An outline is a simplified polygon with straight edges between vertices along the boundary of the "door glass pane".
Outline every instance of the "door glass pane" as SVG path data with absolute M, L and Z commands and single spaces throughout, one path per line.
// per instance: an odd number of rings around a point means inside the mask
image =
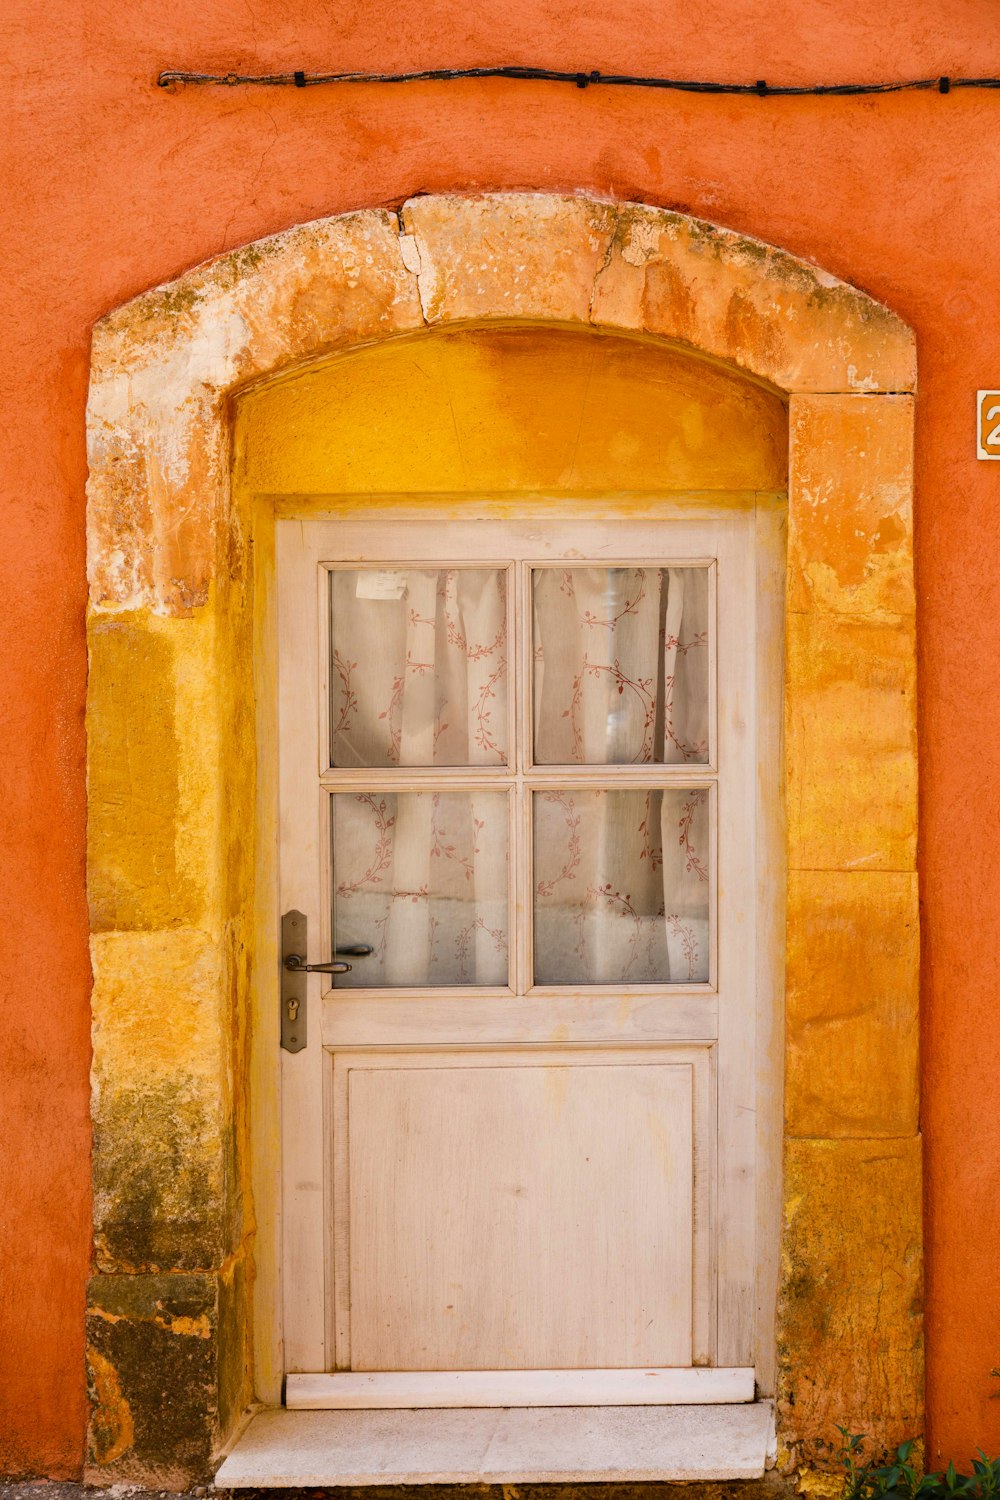
M 508 795 L 504 792 L 474 790 L 340 793 L 333 795 L 333 926 L 335 947 L 371 944 L 373 955 L 351 959 L 353 971 L 336 979 L 336 987 L 383 986 L 507 985 L 508 976 Z
M 710 927 L 710 813 L 708 789 L 691 789 L 603 791 L 567 788 L 534 792 L 534 979 L 541 984 L 706 982 L 709 977 Z
M 330 680 L 331 764 L 340 767 L 499 765 L 507 762 L 507 662 L 506 571 L 495 569 L 380 569 L 330 571 L 331 645 Z
M 707 567 L 534 569 L 533 573 L 534 757 L 537 764 L 606 763 L 707 763 L 709 756 L 709 583 Z

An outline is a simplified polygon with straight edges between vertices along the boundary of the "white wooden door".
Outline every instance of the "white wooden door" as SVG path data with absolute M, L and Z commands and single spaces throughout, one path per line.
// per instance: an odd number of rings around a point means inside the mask
M 278 522 L 281 908 L 307 915 L 309 962 L 329 961 L 335 949 L 371 945 L 346 976 L 309 976 L 306 1047 L 282 1054 L 284 1347 L 289 1405 L 509 1405 L 753 1399 L 756 1198 L 755 567 L 752 516 L 738 510 L 714 521 L 355 520 Z

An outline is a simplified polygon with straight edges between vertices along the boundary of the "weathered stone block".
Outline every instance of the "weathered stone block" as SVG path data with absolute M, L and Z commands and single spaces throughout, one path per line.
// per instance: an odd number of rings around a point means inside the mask
M 796 395 L 789 404 L 790 484 L 788 574 L 788 609 L 794 613 L 812 609 L 859 614 L 881 611 L 912 615 L 914 608 L 912 533 L 913 447 L 913 396 Z
M 403 225 L 415 243 L 421 301 L 428 324 L 476 318 L 545 319 L 586 323 L 590 316 L 591 287 L 611 245 L 617 213 L 612 205 L 579 198 L 524 194 L 482 194 L 463 198 L 431 196 L 409 200 L 403 207 Z
M 226 1161 L 232 1150 L 224 1089 L 228 1043 L 220 1027 L 219 956 L 204 932 L 184 932 L 108 933 L 93 939 L 94 981 L 94 1235 L 98 1265 L 110 1271 L 170 1271 L 218 1266 L 238 1232 L 231 1225 L 236 1206 L 226 1205 Z
M 218 1341 L 217 1287 L 215 1275 L 97 1276 L 90 1281 L 87 1313 L 88 1369 L 92 1406 L 88 1448 L 87 1482 L 102 1485 L 125 1481 L 177 1489 L 208 1477 L 218 1433 L 217 1369 Z
M 227 1049 L 220 1007 L 221 961 L 217 945 L 199 928 L 146 932 L 96 933 L 90 944 L 95 987 L 92 996 L 94 1059 L 93 1075 L 98 1093 L 128 1083 L 139 1085 L 176 1079 L 182 1071 L 211 1083 L 216 1087 Z
M 791 872 L 787 902 L 785 1131 L 793 1137 L 890 1137 L 914 1135 L 918 1127 L 919 918 L 916 874 L 906 873 Z
M 824 1443 L 839 1447 L 837 1423 L 867 1434 L 876 1448 L 893 1446 L 922 1431 L 921 1143 L 918 1136 L 897 1140 L 791 1141 L 785 1150 L 785 1215 L 779 1319 L 778 1428 L 786 1466 L 826 1464 L 830 1457 Z
M 247 336 L 239 353 L 240 375 L 272 372 L 276 366 L 338 348 L 361 344 L 424 326 L 414 269 L 406 265 L 400 243 L 399 221 L 394 211 L 373 209 L 308 223 L 258 244 L 267 254 L 261 259 L 259 273 L 244 278 L 222 258 L 218 263 L 219 286 L 230 277 L 236 280 L 236 302 Z M 246 246 L 233 257 L 253 252 L 259 246 Z
M 173 928 L 196 922 L 209 909 L 220 875 L 217 848 L 220 832 L 217 762 L 219 736 L 215 628 L 208 610 L 176 621 L 143 613 L 91 614 L 89 625 L 89 689 L 88 712 L 89 766 L 88 881 L 92 932 Z
M 789 869 L 912 870 L 915 866 L 917 824 L 914 624 L 912 617 L 862 618 L 816 614 L 787 616 L 786 752 Z
M 110 1271 L 152 1271 L 191 1270 L 218 1265 L 226 1252 L 228 1216 L 224 1192 L 227 1126 L 222 1120 L 216 1091 L 208 1080 L 179 1069 L 175 1077 L 145 1081 L 140 1078 L 105 1079 L 94 1099 L 94 1229 L 97 1266 Z
M 127 380 L 121 377 L 92 392 L 88 453 L 90 464 L 88 499 L 91 521 L 87 560 L 92 602 L 98 605 L 146 606 L 153 603 L 166 614 L 185 615 L 207 601 L 228 464 L 221 396 L 211 384 L 197 382 L 174 347 L 160 371 L 140 370 Z
M 171 640 L 152 633 L 134 616 L 91 617 L 88 728 L 89 749 L 88 882 L 92 931 L 164 927 L 190 920 L 197 905 L 197 892 L 178 868 L 175 843 L 179 793 L 178 743 L 173 716 L 173 648 Z
M 594 323 L 645 331 L 692 344 L 703 352 L 745 369 L 787 391 L 908 391 L 915 384 L 915 346 L 912 332 L 892 313 L 853 288 L 767 244 L 708 223 L 640 204 L 618 204 L 614 241 L 594 287 L 591 316 Z
M 385 210 L 372 210 L 308 224 L 237 250 L 127 304 L 103 319 L 94 332 L 94 371 L 89 400 L 88 448 L 90 461 L 88 574 L 94 603 L 152 607 L 166 614 L 184 614 L 208 600 L 219 530 L 225 523 L 228 458 L 225 411 L 227 393 L 241 382 L 299 359 L 423 326 L 415 276 L 403 262 L 396 216 Z

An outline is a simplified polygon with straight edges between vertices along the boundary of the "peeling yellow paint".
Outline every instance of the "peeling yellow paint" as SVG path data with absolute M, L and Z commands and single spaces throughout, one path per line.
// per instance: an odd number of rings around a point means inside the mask
M 796 1471 L 796 1493 L 809 1497 L 809 1500 L 837 1500 L 843 1490 L 843 1479 L 839 1474 L 820 1471 L 813 1469 L 801 1468 Z
M 97 1306 L 92 1306 L 88 1311 L 88 1316 L 113 1324 L 124 1322 L 148 1322 L 168 1332 L 182 1336 L 209 1338 L 212 1331 L 211 1324 L 206 1314 L 196 1317 L 161 1315 L 160 1313 L 148 1318 L 139 1317 L 134 1314 L 116 1314 Z
M 91 1420 L 91 1439 L 95 1461 L 102 1465 L 112 1464 L 126 1453 L 135 1440 L 133 1414 L 123 1395 L 117 1372 L 107 1359 L 92 1347 L 88 1347 L 87 1356 L 96 1400 Z
M 181 1336 L 191 1336 L 206 1339 L 211 1336 L 212 1329 L 207 1315 L 203 1314 L 196 1318 L 187 1317 L 159 1318 L 154 1320 L 158 1326 L 162 1327 L 171 1333 Z

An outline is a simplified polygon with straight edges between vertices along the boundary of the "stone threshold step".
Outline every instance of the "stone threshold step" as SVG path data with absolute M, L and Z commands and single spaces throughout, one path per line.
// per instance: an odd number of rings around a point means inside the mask
M 774 1449 L 771 1402 L 725 1406 L 496 1408 L 361 1410 L 261 1410 L 252 1419 L 219 1468 L 214 1484 L 226 1489 L 416 1484 L 713 1481 L 762 1478 Z

